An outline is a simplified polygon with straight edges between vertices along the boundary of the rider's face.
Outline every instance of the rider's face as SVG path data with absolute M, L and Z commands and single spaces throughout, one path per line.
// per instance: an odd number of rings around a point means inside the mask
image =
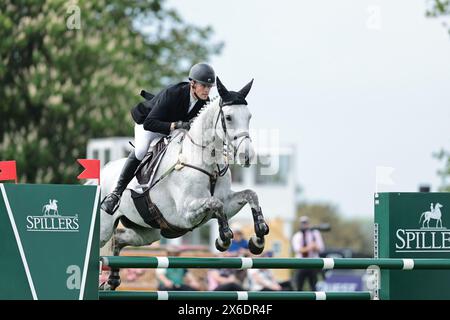
M 192 89 L 194 92 L 200 99 L 205 100 L 208 98 L 210 90 L 211 90 L 212 86 L 208 85 L 201 84 L 201 83 L 196 82 L 192 85 Z

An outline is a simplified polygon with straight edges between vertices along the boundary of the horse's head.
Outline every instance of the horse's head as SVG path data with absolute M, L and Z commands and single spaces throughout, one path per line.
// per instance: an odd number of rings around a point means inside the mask
M 442 204 L 438 203 L 436 203 L 435 208 L 441 208 L 444 206 Z
M 219 121 L 221 124 L 223 129 L 221 133 L 219 134 L 222 139 L 232 146 L 234 159 L 234 162 L 242 166 L 248 167 L 254 158 L 255 157 L 255 153 L 249 133 L 249 125 L 251 114 L 249 110 L 245 99 L 251 88 L 253 80 L 246 85 L 238 92 L 227 90 L 218 77 L 217 78 L 217 89 L 221 98 L 220 103 L 220 114 Z

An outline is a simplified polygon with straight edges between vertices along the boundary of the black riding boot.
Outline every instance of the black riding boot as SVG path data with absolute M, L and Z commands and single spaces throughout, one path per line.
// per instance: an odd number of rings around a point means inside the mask
M 139 165 L 141 161 L 136 158 L 133 150 L 130 154 L 123 168 L 116 187 L 113 192 L 107 195 L 104 199 L 101 204 L 101 209 L 108 213 L 112 215 L 118 208 L 120 203 L 120 199 L 123 193 L 127 186 L 134 176 L 135 172 Z

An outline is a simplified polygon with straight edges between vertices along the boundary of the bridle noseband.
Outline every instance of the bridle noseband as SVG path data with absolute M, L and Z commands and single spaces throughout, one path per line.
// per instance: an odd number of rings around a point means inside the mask
M 248 131 L 244 131 L 235 135 L 232 137 L 229 136 L 223 111 L 223 107 L 225 106 L 232 105 L 232 102 L 230 103 L 223 102 L 222 98 L 221 97 L 219 104 L 220 109 L 215 124 L 214 129 L 215 133 L 217 130 L 217 126 L 219 118 L 220 116 L 223 131 L 224 135 L 224 139 L 222 139 L 224 148 L 224 150 L 227 145 L 225 140 L 227 140 L 229 143 L 233 148 L 233 160 L 236 160 L 236 156 L 237 152 L 238 151 L 240 146 L 245 139 L 249 139 L 251 141 L 250 135 Z M 238 144 L 236 147 L 233 142 L 240 138 L 243 138 Z M 214 142 L 215 137 L 214 135 L 213 140 Z

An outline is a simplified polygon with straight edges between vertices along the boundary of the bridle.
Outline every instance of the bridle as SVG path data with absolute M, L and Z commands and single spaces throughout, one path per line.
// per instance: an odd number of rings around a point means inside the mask
M 214 127 L 214 131 L 213 142 L 215 141 L 217 129 L 218 122 L 220 117 L 222 127 L 222 131 L 224 135 L 222 141 L 224 150 L 228 151 L 228 146 L 227 141 L 233 148 L 233 160 L 235 160 L 237 152 L 240 146 L 245 139 L 249 139 L 251 142 L 251 139 L 248 131 L 245 131 L 231 137 L 228 134 L 225 118 L 222 107 L 229 105 L 232 105 L 232 103 L 223 103 L 222 98 L 219 103 L 220 110 L 216 119 Z M 225 159 L 226 159 L 226 164 L 224 168 L 220 169 L 219 163 L 217 166 L 217 170 L 215 170 L 211 173 L 199 167 L 185 163 L 179 158 L 178 162 L 172 167 L 170 171 L 174 170 L 180 170 L 184 167 L 189 167 L 196 170 L 201 172 L 209 176 L 210 180 L 210 188 L 211 196 L 213 196 L 216 183 L 219 176 L 221 177 L 225 175 L 229 167 L 228 156 L 227 152 Z M 187 130 L 183 129 L 184 133 L 180 141 L 181 147 L 183 139 L 187 136 L 194 145 L 204 149 L 208 147 L 198 143 L 194 141 L 190 135 Z M 236 147 L 233 142 L 240 138 L 242 138 Z M 215 148 L 213 148 L 211 152 L 211 156 L 215 158 Z M 182 150 L 182 146 L 179 153 L 181 156 Z
M 244 131 L 230 137 L 228 133 L 228 130 L 226 125 L 225 116 L 223 111 L 223 107 L 233 104 L 231 103 L 223 103 L 222 98 L 219 103 L 219 112 L 217 117 L 215 121 L 214 130 L 213 142 L 215 141 L 219 119 L 221 120 L 222 127 L 222 131 L 224 135 L 222 139 L 223 145 L 223 149 L 228 151 L 228 147 L 230 144 L 233 148 L 233 160 L 236 161 L 236 156 L 240 146 L 245 139 L 249 139 L 251 141 L 250 135 L 248 131 Z M 194 141 L 186 130 L 186 134 L 192 143 L 197 146 L 203 149 L 207 148 L 207 146 L 197 143 Z M 211 152 L 211 156 L 215 157 L 215 148 L 213 148 Z M 234 142 L 240 138 L 242 138 L 235 147 Z M 227 160 L 227 168 L 228 166 L 228 154 L 226 158 Z

